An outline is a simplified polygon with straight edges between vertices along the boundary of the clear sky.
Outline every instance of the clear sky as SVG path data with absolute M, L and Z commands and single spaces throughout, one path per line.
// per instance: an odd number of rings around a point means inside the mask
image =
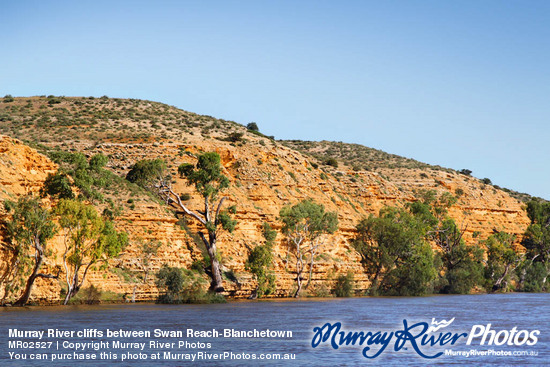
M 102 96 L 156 100 L 195 112 L 244 123 L 256 121 L 262 132 L 280 139 L 329 140 L 358 143 L 433 164 L 458 169 L 469 168 L 477 178 L 487 177 L 498 185 L 550 199 L 550 5 L 550 1 L 464 1 L 334 1 L 113 1 L 17 1 L 2 1 L 0 9 L 0 95 L 29 96 L 33 95 Z

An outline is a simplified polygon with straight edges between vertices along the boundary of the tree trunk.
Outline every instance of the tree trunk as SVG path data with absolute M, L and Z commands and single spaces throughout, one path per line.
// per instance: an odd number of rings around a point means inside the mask
M 41 249 L 37 249 L 36 262 L 32 273 L 29 277 L 27 281 L 25 289 L 22 295 L 14 304 L 18 306 L 22 306 L 26 304 L 29 300 L 33 285 L 37 277 L 38 273 L 43 261 L 43 253 Z
M 207 246 L 207 250 L 210 257 L 211 265 L 212 279 L 210 289 L 215 292 L 219 293 L 224 291 L 223 284 L 220 267 L 220 264 L 217 257 L 216 241 L 216 237 L 215 233 L 210 233 L 209 236 L 210 241 Z
M 75 269 L 75 272 L 73 277 L 72 284 L 68 284 L 67 294 L 64 301 L 64 305 L 68 304 L 69 300 L 77 294 L 79 290 L 78 281 L 78 274 L 80 267 L 79 267 Z
M 72 291 L 72 287 L 68 287 L 67 293 L 64 301 L 63 305 L 67 305 L 69 301 L 72 296 L 71 295 Z
M 308 289 L 312 279 L 313 268 L 314 264 L 314 257 L 316 253 L 316 250 L 312 250 L 310 259 L 309 276 L 305 289 Z
M 298 298 L 302 288 L 302 278 L 301 276 L 303 272 L 303 266 L 304 268 L 303 262 L 303 258 L 302 260 L 301 255 L 297 260 L 297 279 L 296 277 L 297 283 L 297 289 L 294 295 L 294 298 Z
M 492 290 L 495 291 L 500 289 L 503 288 L 502 283 L 507 275 L 510 267 L 510 265 L 506 265 L 505 270 L 502 276 L 495 282 Z M 505 282 L 505 286 L 507 283 L 508 282 Z

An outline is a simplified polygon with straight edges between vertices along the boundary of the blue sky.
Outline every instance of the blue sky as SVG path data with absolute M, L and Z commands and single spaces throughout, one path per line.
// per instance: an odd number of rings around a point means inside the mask
M 243 123 L 255 121 L 263 132 L 280 139 L 331 140 L 358 143 L 444 167 L 471 169 L 475 177 L 489 177 L 495 184 L 550 199 L 550 171 L 547 164 L 550 153 L 550 1 L 131 1 L 20 1 L 3 3 L 0 18 L 0 95 L 29 96 L 33 95 L 102 96 L 149 99 L 174 105 L 183 109 Z

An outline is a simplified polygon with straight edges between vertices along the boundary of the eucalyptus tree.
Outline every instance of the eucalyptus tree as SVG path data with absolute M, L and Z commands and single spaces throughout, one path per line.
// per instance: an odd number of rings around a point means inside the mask
M 83 202 L 69 199 L 63 199 L 58 204 L 55 211 L 59 216 L 59 224 L 62 229 L 65 247 L 62 258 L 67 286 L 67 290 L 64 302 L 65 305 L 78 293 L 82 286 L 90 269 L 96 266 L 106 267 L 109 259 L 117 256 L 128 242 L 127 233 L 116 231 L 112 222 L 99 215 L 94 207 Z
M 163 160 L 143 160 L 136 163 L 126 177 L 129 181 L 134 182 L 156 193 L 163 201 L 174 206 L 182 211 L 187 216 L 191 217 L 199 223 L 200 227 L 197 233 L 201 239 L 207 251 L 210 265 L 209 274 L 211 278 L 210 290 L 220 293 L 224 290 L 217 243 L 220 229 L 232 232 L 237 222 L 232 219 L 227 211 L 222 211 L 222 207 L 226 197 L 219 194 L 229 187 L 229 179 L 222 172 L 220 156 L 214 152 L 208 152 L 198 156 L 197 164 L 184 163 L 178 167 L 178 172 L 181 177 L 186 179 L 188 184 L 194 186 L 196 191 L 203 199 L 203 209 L 191 210 L 172 186 L 172 177 L 167 173 L 166 166 Z
M 7 212 L 11 214 L 11 218 L 4 223 L 7 242 L 5 246 L 11 255 L 6 263 L 5 271 L 0 280 L 5 287 L 3 299 L 18 289 L 21 283 L 26 283 L 23 292 L 14 305 L 25 305 L 28 301 L 36 278 L 54 278 L 58 276 L 39 272 L 46 256 L 47 243 L 56 234 L 56 226 L 52 220 L 50 211 L 42 207 L 38 199 L 26 196 L 19 198 L 18 202 L 6 201 L 4 205 Z M 26 275 L 26 282 L 23 280 Z
M 302 275 L 307 266 L 307 261 L 309 261 L 309 277 L 306 287 L 310 284 L 312 275 L 315 257 L 318 251 L 324 242 L 324 234 L 334 233 L 338 228 L 337 212 L 325 212 L 324 206 L 316 203 L 308 199 L 292 206 L 286 206 L 281 209 L 280 213 L 280 217 L 283 224 L 282 230 L 290 245 L 293 254 L 296 259 L 296 279 L 297 287 L 294 297 L 298 297 L 302 289 L 303 283 L 303 279 Z

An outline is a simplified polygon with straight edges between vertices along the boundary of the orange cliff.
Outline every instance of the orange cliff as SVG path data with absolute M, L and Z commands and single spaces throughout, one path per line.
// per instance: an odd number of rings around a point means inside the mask
M 529 222 L 521 204 L 502 191 L 480 186 L 477 180 L 462 175 L 436 171 L 437 180 L 393 183 L 377 174 L 365 171 L 355 172 L 332 170 L 324 174 L 321 170 L 313 168 L 308 158 L 298 152 L 266 139 L 267 145 L 257 144 L 260 138 L 252 137 L 243 145 L 191 136 L 185 143 L 107 143 L 79 147 L 90 155 L 100 152 L 110 156 L 109 169 L 123 176 L 132 164 L 141 159 L 164 158 L 174 174 L 179 164 L 194 161 L 191 156 L 180 152 L 216 151 L 221 155 L 225 173 L 230 178 L 231 186 L 226 192 L 227 206 L 236 205 L 237 228 L 233 234 L 222 233 L 219 244 L 224 269 L 233 271 L 237 278 L 237 282 L 224 281 L 228 294 L 237 297 L 247 297 L 255 287 L 252 276 L 243 268 L 250 248 L 262 243 L 261 227 L 263 222 L 267 222 L 277 229 L 281 228 L 276 216 L 282 207 L 310 197 L 328 210 L 338 212 L 339 230 L 333 235 L 327 237 L 314 266 L 310 293 L 315 295 L 315 290 L 329 289 L 338 274 L 354 272 L 357 291 L 367 290 L 369 284 L 358 255 L 349 244 L 356 223 L 364 216 L 375 214 L 385 205 L 398 205 L 415 200 L 412 192 L 419 187 L 444 192 L 453 192 L 460 187 L 464 192 L 449 213 L 467 230 L 466 241 L 470 244 L 488 236 L 495 230 L 522 234 Z M 161 204 L 150 200 L 137 202 L 132 208 L 126 207 L 116 222 L 117 227 L 129 233 L 130 243 L 120 256 L 110 261 L 110 270 L 92 272 L 86 281 L 102 290 L 125 294 L 130 297 L 136 286 L 136 300 L 153 300 L 158 294 L 152 275 L 147 284 L 136 283 L 124 276 L 123 272 L 139 271 L 139 248 L 136 238 L 159 239 L 163 244 L 152 260 L 152 273 L 165 264 L 189 268 L 194 260 L 200 259 L 200 252 L 187 232 L 182 229 L 173 213 Z M 57 166 L 46 157 L 13 138 L 0 136 L 0 200 L 13 199 L 26 194 L 37 194 L 48 173 L 56 172 Z M 294 261 L 279 232 L 276 243 L 274 260 L 278 296 L 290 296 L 295 286 Z M 55 279 L 38 279 L 31 299 L 38 302 L 55 303 L 60 299 L 61 284 Z M 62 237 L 56 236 L 50 244 L 53 254 L 49 257 L 44 268 L 50 270 L 61 266 Z M 175 178 L 175 187 L 178 192 L 191 194 L 189 207 L 200 208 L 201 200 L 181 178 Z

